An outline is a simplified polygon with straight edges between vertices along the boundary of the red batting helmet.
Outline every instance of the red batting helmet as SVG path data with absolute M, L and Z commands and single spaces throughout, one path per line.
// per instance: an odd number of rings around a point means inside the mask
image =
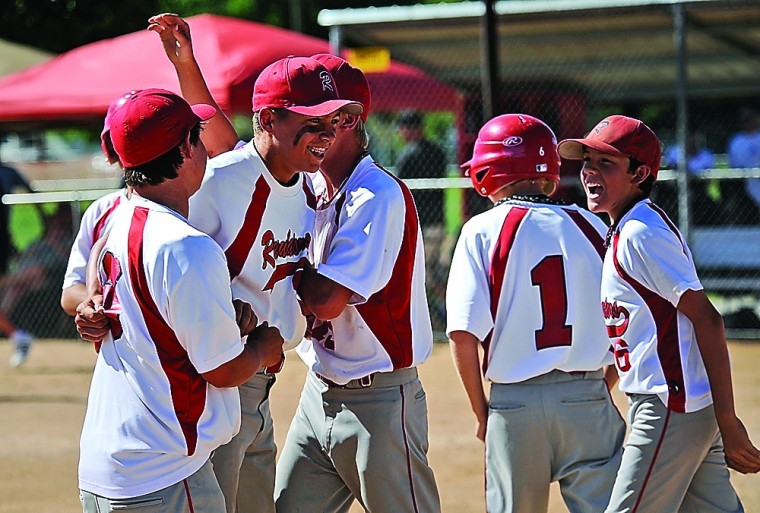
M 480 130 L 474 146 L 472 158 L 461 166 L 470 178 L 477 192 L 483 196 L 490 196 L 508 184 L 524 179 L 545 178 L 555 182 L 559 182 L 560 157 L 557 151 L 557 141 L 554 133 L 547 125 L 537 118 L 523 114 L 504 114 L 496 117 L 487 122 Z

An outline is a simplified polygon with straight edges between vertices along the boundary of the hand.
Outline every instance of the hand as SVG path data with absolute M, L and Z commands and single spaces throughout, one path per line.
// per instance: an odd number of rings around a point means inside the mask
M 486 415 L 481 417 L 482 416 L 476 416 L 476 436 L 480 441 L 485 442 L 485 438 L 487 429 L 488 416 L 486 412 Z
M 170 61 L 175 65 L 193 61 L 194 57 L 189 24 L 178 15 L 170 13 L 164 13 L 149 18 L 149 23 L 148 30 L 156 32 L 160 38 L 165 52 Z
M 239 299 L 232 300 L 236 316 L 236 322 L 240 329 L 241 337 L 250 334 L 257 326 L 258 320 L 250 304 Z
M 284 340 L 280 333 L 278 328 L 269 326 L 267 322 L 264 322 L 248 335 L 247 345 L 253 348 L 257 355 L 260 362 L 261 367 L 269 367 L 277 365 L 281 362 L 283 349 Z
M 77 306 L 75 320 L 78 332 L 83 340 L 95 343 L 101 342 L 110 329 L 110 321 L 104 311 L 102 304 L 102 295 L 96 295 Z
M 728 467 L 744 474 L 749 473 L 757 473 L 760 469 L 760 451 L 751 442 L 745 427 L 739 418 L 735 416 L 727 422 L 720 422 L 720 430 L 724 445 L 724 451 Z

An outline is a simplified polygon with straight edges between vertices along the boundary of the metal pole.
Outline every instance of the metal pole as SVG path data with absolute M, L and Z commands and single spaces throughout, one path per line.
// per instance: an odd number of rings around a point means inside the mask
M 498 51 L 497 24 L 496 16 L 494 10 L 494 0 L 485 0 L 485 13 L 481 21 L 481 56 L 483 62 L 481 68 L 482 105 L 484 122 L 494 117 L 496 108 L 498 103 L 497 96 L 497 91 L 499 84 Z
M 689 180 L 689 174 L 687 168 L 688 108 L 687 110 L 688 84 L 687 66 L 688 62 L 684 5 L 679 3 L 673 6 L 673 35 L 677 58 L 676 107 L 676 142 L 678 146 L 677 173 L 679 228 L 688 243 L 690 239 L 690 228 L 691 222 Z
M 342 50 L 343 42 L 343 35 L 341 26 L 331 26 L 329 30 L 329 39 L 330 51 L 333 55 L 340 56 Z
M 303 32 L 302 13 L 302 4 L 301 0 L 289 0 L 289 7 L 290 29 L 297 32 Z

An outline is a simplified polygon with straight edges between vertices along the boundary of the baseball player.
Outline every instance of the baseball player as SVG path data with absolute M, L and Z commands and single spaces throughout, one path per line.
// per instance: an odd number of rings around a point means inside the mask
M 188 225 L 188 197 L 200 187 L 206 160 L 206 150 L 199 138 L 201 123 L 215 113 L 213 106 L 198 104 L 191 107 L 182 98 L 168 91 L 148 88 L 133 95 L 114 113 L 110 136 L 134 195 L 115 212 L 111 232 L 97 258 L 104 310 L 111 320 L 110 331 L 101 347 L 95 367 L 81 439 L 79 470 L 80 500 L 86 513 L 152 506 L 164 512 L 218 512 L 224 509 L 224 498 L 211 469 L 209 454 L 232 437 L 240 425 L 240 406 L 236 387 L 263 366 L 279 361 L 283 341 L 276 328 L 256 327 L 252 316 L 237 327 L 223 252 L 211 238 Z M 242 344 L 240 334 L 249 334 L 247 343 Z M 198 290 L 204 291 L 203 301 L 198 301 Z
M 567 159 L 584 160 L 581 177 L 591 211 L 609 214 L 610 221 L 601 287 L 602 308 L 620 379 L 620 389 L 628 395 L 630 431 L 607 512 L 738 512 L 744 510 L 729 480 L 727 465 L 743 473 L 760 471 L 760 451 L 754 447 L 735 412 L 728 353 L 721 318 L 708 299 L 697 276 L 691 252 L 679 231 L 659 207 L 648 199 L 660 165 L 661 143 L 651 129 L 639 120 L 623 116 L 611 116 L 601 121 L 585 138 L 561 141 L 558 152 Z
M 555 135 L 540 119 L 524 114 L 505 114 L 488 121 L 479 132 L 471 159 L 463 165 L 477 192 L 494 202 L 494 208 L 471 219 L 464 225 L 454 253 L 447 288 L 447 328 L 454 360 L 477 421 L 476 436 L 485 442 L 486 502 L 488 512 L 536 513 L 547 510 L 550 482 L 558 482 L 564 501 L 571 512 L 599 512 L 606 506 L 620 460 L 625 432 L 624 422 L 609 396 L 604 366 L 612 363 L 596 291 L 601 279 L 604 224 L 589 212 L 551 199 L 559 181 L 560 162 Z M 484 390 L 480 370 L 491 386 L 488 398 Z M 481 365 L 478 344 L 484 352 Z
M 120 203 L 129 198 L 129 188 L 121 190 L 105 195 L 92 203 L 82 216 L 78 233 L 72 246 L 64 279 L 61 300 L 61 305 L 64 311 L 70 315 L 75 316 L 77 306 L 88 299 L 89 295 L 86 288 L 86 269 L 92 248 L 96 241 L 109 232 L 113 213 Z M 106 159 L 111 165 L 119 162 L 110 138 L 110 126 L 113 113 L 128 100 L 127 99 L 137 91 L 131 91 L 120 96 L 109 105 L 104 121 L 104 127 L 101 133 L 101 148 Z
M 277 512 L 311 511 L 330 512 L 346 511 L 355 499 L 369 512 L 440 512 L 437 486 L 426 456 L 428 444 L 426 397 L 415 368 L 432 352 L 432 334 L 424 287 L 424 255 L 417 213 L 409 188 L 377 165 L 366 152 L 368 140 L 364 124 L 370 108 L 370 91 L 363 73 L 343 60 L 329 55 L 314 55 L 334 77 L 341 97 L 359 102 L 365 107 L 362 116 L 347 114 L 341 118 L 335 141 L 314 180 L 318 199 L 314 245 L 316 270 L 308 267 L 303 271 L 298 289 L 306 311 L 311 312 L 309 333 L 296 350 L 310 370 L 277 467 L 276 502 Z
M 293 286 L 293 275 L 308 262 L 313 237 L 315 198 L 304 171 L 316 172 L 335 138 L 335 128 L 344 108 L 358 115 L 363 108 L 357 102 L 339 99 L 332 78 L 323 65 L 313 59 L 288 57 L 269 65 L 256 80 L 253 93 L 254 141 L 209 160 L 203 186 L 191 201 L 190 224 L 212 236 L 224 248 L 228 261 L 234 297 L 250 303 L 259 319 L 279 328 L 286 342 L 285 349 L 293 348 L 303 337 L 307 325 Z M 240 387 L 244 423 L 238 435 L 213 455 L 214 470 L 227 499 L 227 511 L 274 512 L 273 496 L 276 452 L 268 394 L 275 381 L 275 368 L 257 375 Z M 204 101 L 211 96 L 193 55 L 189 27 L 178 15 L 165 14 L 150 18 L 151 27 L 161 38 L 167 55 L 175 67 L 183 93 L 190 101 Z M 234 131 L 226 118 L 217 116 L 219 122 L 201 135 L 209 139 L 209 146 L 221 152 L 234 146 Z

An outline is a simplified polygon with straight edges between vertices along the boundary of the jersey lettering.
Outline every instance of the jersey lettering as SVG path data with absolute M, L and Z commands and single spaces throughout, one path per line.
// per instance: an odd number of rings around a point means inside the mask
M 605 321 L 608 336 L 612 339 L 614 350 L 615 366 L 622 372 L 626 372 L 631 369 L 629 345 L 621 338 L 627 330 L 629 323 L 630 313 L 625 307 L 618 305 L 617 300 L 611 303 L 606 300 L 602 302 L 602 310 Z
M 628 344 L 622 339 L 617 339 L 614 343 L 614 354 L 615 364 L 618 369 L 622 372 L 626 372 L 631 369 L 630 356 L 630 352 L 628 348 Z
M 572 342 L 572 327 L 566 323 L 568 306 L 563 259 L 561 255 L 552 255 L 546 257 L 537 265 L 531 271 L 532 284 L 539 287 L 543 321 L 541 330 L 535 330 L 535 340 L 537 350 L 561 346 L 569 346 Z
M 267 266 L 277 267 L 275 259 L 296 256 L 308 248 L 311 242 L 311 234 L 307 233 L 302 237 L 297 237 L 288 230 L 285 240 L 281 241 L 276 240 L 272 230 L 268 230 L 262 235 L 261 244 L 263 246 L 262 257 L 262 270 L 266 270 Z
M 288 277 L 293 275 L 300 270 L 304 269 L 308 264 L 308 259 L 305 257 L 301 257 L 297 262 L 289 262 L 277 265 L 271 275 L 270 278 L 262 290 L 265 291 L 272 291 L 276 283 Z M 297 289 L 296 284 L 293 287 Z

